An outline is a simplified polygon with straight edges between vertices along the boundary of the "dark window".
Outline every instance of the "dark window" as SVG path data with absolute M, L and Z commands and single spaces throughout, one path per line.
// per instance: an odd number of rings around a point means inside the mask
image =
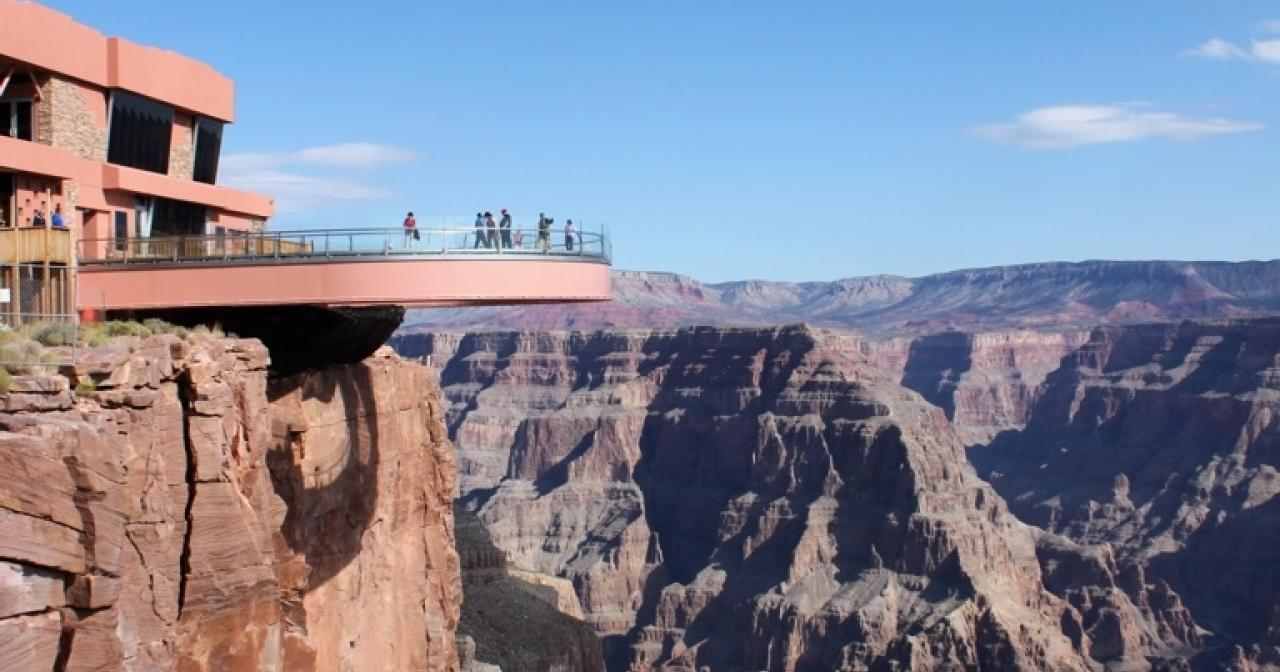
M 128 220 L 127 213 L 122 211 L 116 211 L 114 221 L 114 245 L 116 250 L 122 252 L 126 249 L 128 234 Z
M 32 101 L 23 101 L 9 100 L 0 102 L 0 135 L 31 141 L 33 138 L 32 111 Z
M 173 109 L 160 103 L 123 91 L 115 90 L 112 94 L 111 123 L 109 140 L 108 161 L 114 164 L 136 168 L 164 174 L 168 171 L 170 146 L 172 137 Z
M 156 198 L 153 204 L 151 226 L 151 237 L 158 237 L 194 235 L 204 235 L 206 223 L 206 210 L 204 206 L 180 201 Z
M 14 182 L 13 175 L 8 173 L 0 173 L 0 227 L 6 228 L 15 226 L 15 222 L 13 214 L 11 210 L 11 202 L 14 191 Z
M 197 118 L 195 128 L 195 138 L 196 146 L 195 151 L 193 180 L 209 184 L 216 184 L 223 128 L 222 122 L 204 118 Z

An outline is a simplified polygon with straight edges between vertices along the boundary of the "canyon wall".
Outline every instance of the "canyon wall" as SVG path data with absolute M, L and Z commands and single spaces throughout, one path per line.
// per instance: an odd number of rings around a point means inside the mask
M 1051 589 L 1056 566 L 1042 567 L 1047 535 L 1018 521 L 965 461 L 964 443 L 941 411 L 898 383 L 901 374 L 885 371 L 872 344 L 844 335 L 794 327 L 770 329 L 694 329 L 669 332 L 521 333 L 405 336 L 396 343 L 407 354 L 427 355 L 442 372 L 449 428 L 459 447 L 463 502 L 476 511 L 498 545 L 517 566 L 571 580 L 587 620 L 605 639 L 610 669 L 817 670 L 844 669 L 1092 669 L 1095 638 L 1110 636 L 1106 627 L 1088 629 L 1080 610 Z M 1053 536 L 1059 559 L 1086 564 L 1091 550 Z
M 1060 366 L 1061 360 L 1087 340 L 1088 331 L 1041 332 L 1029 330 L 970 332 L 949 331 L 912 338 L 897 338 L 869 343 L 867 349 L 875 363 L 907 387 L 920 393 L 925 399 L 943 410 L 966 445 L 986 443 L 1003 431 L 1023 428 L 1027 423 L 1046 377 Z
M 566 579 L 515 568 L 508 562 L 507 554 L 496 546 L 482 523 L 472 512 L 460 507 L 455 513 L 457 548 L 461 558 L 464 596 L 458 634 L 464 672 L 493 672 L 493 666 L 508 672 L 605 672 L 601 642 L 584 621 L 575 589 Z
M 1201 669 L 1280 669 L 1280 622 L 1276 605 L 1280 603 L 1280 320 L 1099 328 L 1048 377 L 1024 430 L 1011 430 L 972 450 L 974 463 L 1025 521 L 1085 543 L 1107 546 L 1123 573 L 1142 576 L 1185 600 L 1202 644 L 1194 659 Z M 1160 633 L 1151 633 L 1125 645 L 1136 646 Z
M 607 641 L 610 669 L 928 669 L 956 665 L 987 669 L 1280 670 L 1280 520 L 1275 509 L 1280 491 L 1280 320 L 1102 327 L 1091 332 L 947 332 L 914 338 L 870 340 L 801 327 L 576 333 L 407 334 L 395 340 L 402 353 L 428 357 L 443 376 L 449 429 L 458 442 L 463 497 L 516 564 L 572 580 L 586 618 Z
M 0 403 L 0 583 L 0 669 L 17 672 L 60 670 L 197 671 L 457 669 L 455 632 L 461 595 L 452 514 L 456 470 L 433 380 L 426 369 L 382 351 L 361 363 L 269 380 L 267 350 L 257 341 L 157 335 L 144 341 L 124 339 L 82 355 L 63 375 L 18 376 Z

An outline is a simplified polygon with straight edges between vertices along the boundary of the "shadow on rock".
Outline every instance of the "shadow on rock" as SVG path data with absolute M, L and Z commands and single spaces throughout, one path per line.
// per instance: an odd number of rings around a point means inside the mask
M 308 572 L 303 593 L 315 590 L 341 571 L 361 553 L 363 536 L 371 522 L 377 502 L 380 449 L 377 405 L 370 368 L 363 363 L 343 368 L 306 373 L 272 380 L 268 393 L 273 406 L 292 394 L 296 398 L 293 416 L 276 420 L 274 448 L 266 458 L 276 493 L 284 502 L 287 509 L 279 536 L 292 552 L 304 557 Z M 303 409 L 316 403 L 325 408 L 341 408 L 341 417 L 315 420 L 303 416 Z

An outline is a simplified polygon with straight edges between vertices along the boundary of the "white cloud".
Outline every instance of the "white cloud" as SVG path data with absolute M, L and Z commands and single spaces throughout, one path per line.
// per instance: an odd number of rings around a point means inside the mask
M 222 183 L 239 188 L 262 193 L 275 199 L 279 212 L 308 210 L 332 202 L 375 200 L 388 197 L 390 193 L 384 189 L 366 184 L 361 180 L 346 175 L 314 174 L 318 170 L 369 170 L 385 165 L 410 161 L 416 156 L 409 150 L 371 143 L 355 142 L 305 148 L 297 151 L 268 153 L 260 152 L 229 154 L 221 159 Z
M 1280 39 L 1253 40 L 1247 48 L 1221 38 L 1213 37 L 1193 49 L 1188 50 L 1183 54 L 1211 60 L 1238 60 L 1276 64 L 1280 64 Z M 1262 24 L 1263 32 L 1280 33 L 1280 21 L 1267 21 Z
M 1249 54 L 1244 49 L 1228 41 L 1214 37 L 1195 48 L 1187 51 L 1186 55 L 1215 60 L 1249 59 Z
M 230 154 L 222 159 L 222 165 L 232 170 L 258 170 L 289 165 L 307 165 L 346 168 L 370 168 L 392 163 L 408 162 L 416 158 L 413 152 L 405 149 L 365 142 L 354 142 L 306 148 L 291 152 Z
M 1251 52 L 1254 59 L 1267 63 L 1280 64 L 1280 39 L 1257 41 L 1253 43 Z
M 1153 111 L 1130 105 L 1068 105 L 1037 108 L 1021 115 L 1011 122 L 981 126 L 974 130 L 979 136 L 995 141 L 1036 149 L 1062 149 L 1084 145 L 1135 141 L 1153 138 L 1162 138 L 1185 141 L 1211 136 L 1262 130 L 1262 124 L 1219 118 L 1194 118 L 1166 112 Z
M 300 162 L 339 167 L 371 167 L 384 164 L 412 161 L 415 157 L 413 152 L 398 148 L 369 143 L 347 143 L 303 149 L 295 154 Z
M 257 170 L 249 172 L 228 174 L 222 182 L 228 186 L 264 194 L 273 198 L 279 212 L 298 212 L 320 206 L 327 202 L 376 200 L 391 195 L 387 190 L 343 178 L 313 176 L 275 170 Z

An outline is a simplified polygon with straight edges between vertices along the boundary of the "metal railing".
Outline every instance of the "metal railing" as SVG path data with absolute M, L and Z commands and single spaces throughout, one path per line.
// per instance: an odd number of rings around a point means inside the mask
M 570 237 L 564 229 L 552 229 L 541 234 L 537 229 L 481 229 L 473 227 L 418 227 L 416 238 L 402 228 L 368 229 L 286 230 L 259 233 L 116 239 L 86 239 L 79 242 L 79 262 L 83 265 L 113 265 L 199 263 L 281 263 L 337 259 L 393 257 L 511 255 L 531 259 L 552 257 L 611 263 L 611 245 L 605 233 L 575 230 Z

